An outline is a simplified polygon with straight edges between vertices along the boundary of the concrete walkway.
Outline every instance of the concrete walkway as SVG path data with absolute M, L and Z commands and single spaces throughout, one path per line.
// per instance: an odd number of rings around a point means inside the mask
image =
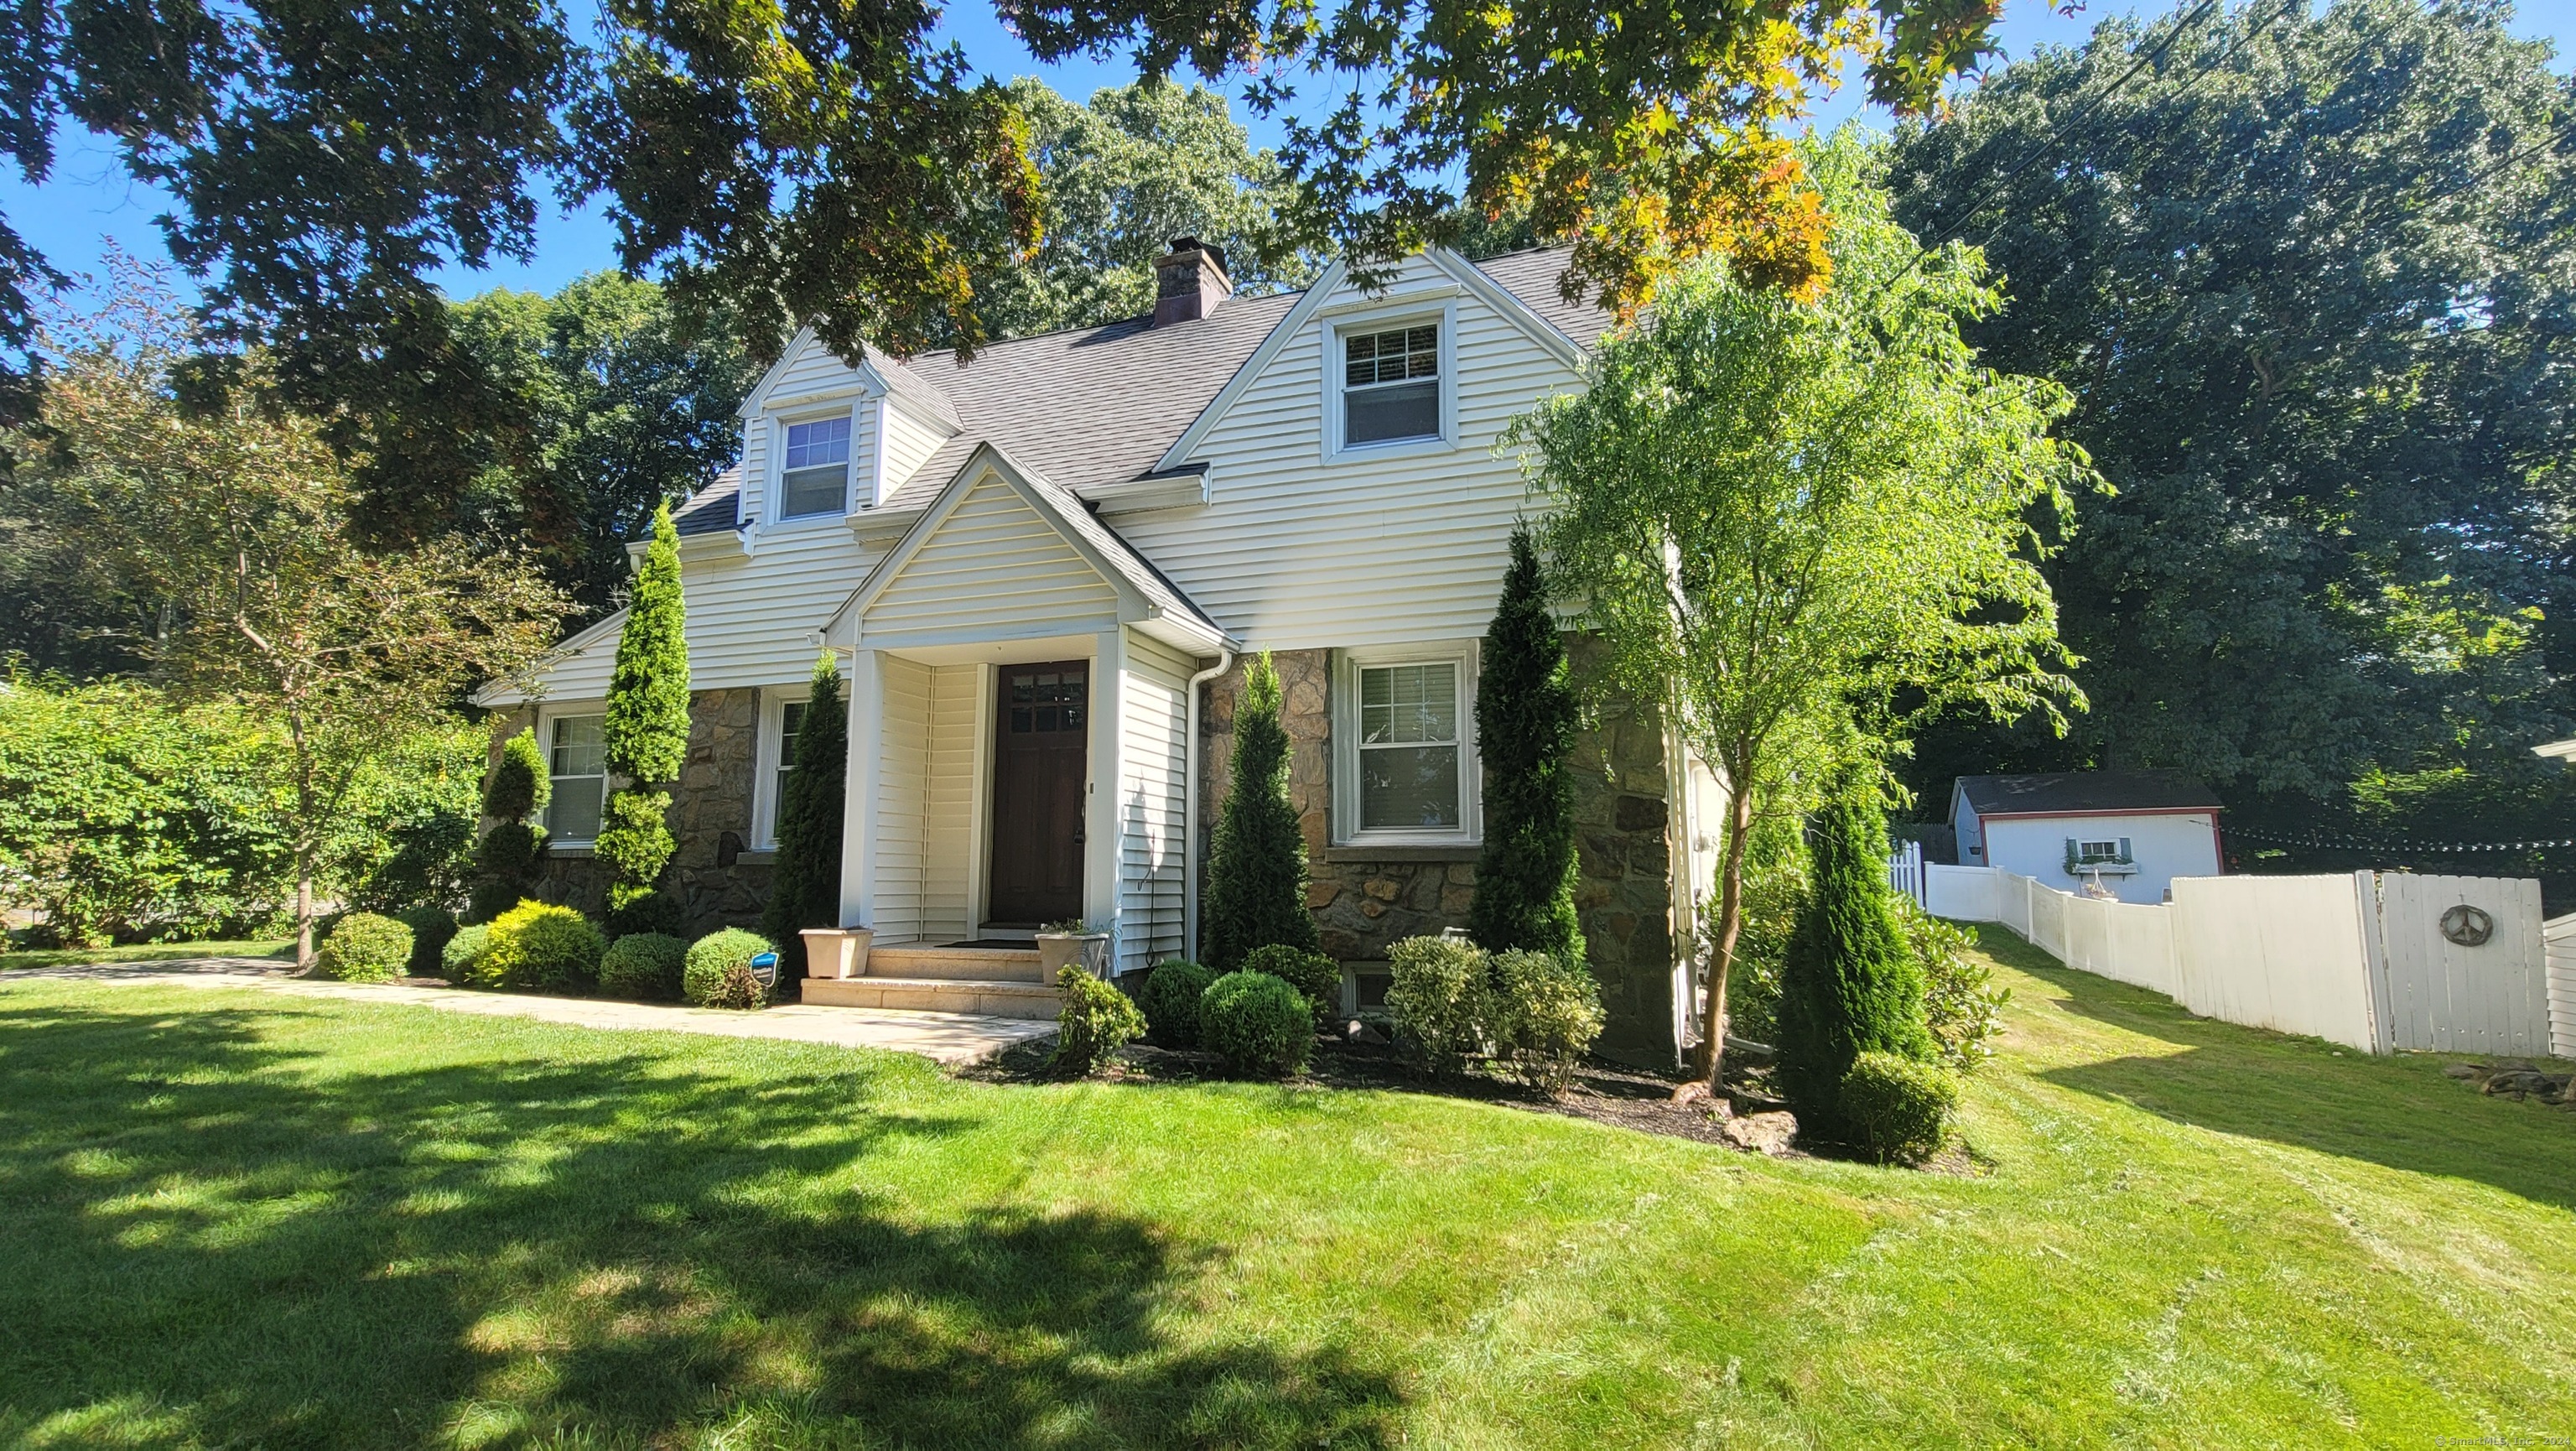
M 605 1030 L 650 1030 L 874 1048 L 918 1054 L 948 1066 L 983 1062 L 1017 1044 L 1055 1033 L 1055 1022 L 942 1012 L 790 1005 L 749 1012 L 394 984 L 357 984 L 294 977 L 291 967 L 268 958 L 208 958 L 15 970 L 0 975 L 0 987 L 17 982 L 47 980 L 212 988 L 243 988 L 297 996 L 418 1005 L 452 1012 L 528 1019 Z

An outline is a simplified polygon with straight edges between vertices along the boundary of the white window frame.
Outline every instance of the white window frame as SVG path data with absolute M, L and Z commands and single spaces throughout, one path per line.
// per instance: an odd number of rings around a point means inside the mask
M 1459 444 L 1458 397 L 1457 303 L 1454 295 L 1431 303 L 1397 304 L 1328 317 L 1324 326 L 1321 370 L 1323 455 L 1326 462 L 1354 462 L 1454 451 Z M 1439 432 L 1433 436 L 1352 444 L 1344 442 L 1347 377 L 1345 341 L 1348 337 L 1434 324 L 1439 330 Z
M 847 400 L 837 406 L 773 414 L 767 473 L 768 514 L 772 527 L 802 527 L 846 519 L 854 510 L 864 432 L 861 400 Z M 827 422 L 835 418 L 849 419 L 850 431 L 841 504 L 839 509 L 792 515 L 785 512 L 786 453 L 791 429 L 795 426 Z
M 811 702 L 811 682 L 801 684 L 763 687 L 760 692 L 760 711 L 756 750 L 752 850 L 771 851 L 778 846 L 776 834 L 780 805 L 779 774 L 785 763 L 783 721 L 786 704 Z
M 1335 845 L 1478 846 L 1482 841 L 1481 770 L 1474 715 L 1480 642 L 1468 640 L 1412 646 L 1335 651 L 1331 685 L 1332 837 Z M 1418 664 L 1450 664 L 1456 667 L 1459 696 L 1460 824 L 1455 829 L 1360 828 L 1360 670 Z
M 549 703 L 540 709 L 536 725 L 537 738 L 551 784 L 554 741 L 554 722 L 564 718 L 604 717 L 607 708 L 604 700 Z M 539 824 L 549 832 L 548 850 L 586 852 L 594 845 L 595 837 L 555 837 L 550 820 L 552 809 L 551 803 L 539 816 Z M 602 817 L 604 822 L 607 797 L 624 783 L 602 763 Z

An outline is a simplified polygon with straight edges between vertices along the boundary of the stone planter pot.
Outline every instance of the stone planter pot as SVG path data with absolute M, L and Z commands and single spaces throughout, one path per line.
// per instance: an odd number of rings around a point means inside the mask
M 808 977 L 832 979 L 858 978 L 865 975 L 867 956 L 873 933 L 871 928 L 806 928 L 800 934 L 806 946 Z
M 1053 983 L 1059 971 L 1067 965 L 1079 965 L 1096 978 L 1106 979 L 1109 974 L 1109 933 L 1048 933 L 1036 933 L 1036 943 L 1040 958 L 1041 982 Z

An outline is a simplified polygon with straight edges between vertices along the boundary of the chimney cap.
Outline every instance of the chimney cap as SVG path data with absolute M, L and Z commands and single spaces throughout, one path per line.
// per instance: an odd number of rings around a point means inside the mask
M 1228 270 L 1226 252 L 1221 246 L 1203 241 L 1192 234 L 1168 238 L 1169 256 L 1174 258 L 1195 251 L 1207 253 L 1222 272 Z

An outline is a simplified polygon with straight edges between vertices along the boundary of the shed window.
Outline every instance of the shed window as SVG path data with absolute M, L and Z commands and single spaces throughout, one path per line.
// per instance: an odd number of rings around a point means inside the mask
M 1439 326 L 1433 324 L 1345 336 L 1344 444 L 1360 444 L 1439 436 L 1440 430 Z
M 788 425 L 783 463 L 780 516 L 787 518 L 842 512 L 846 509 L 851 439 L 851 420 L 847 415 Z
M 603 715 L 557 716 L 551 722 L 549 743 L 551 795 L 544 822 L 551 836 L 560 841 L 581 842 L 595 839 L 601 824 L 606 778 Z

